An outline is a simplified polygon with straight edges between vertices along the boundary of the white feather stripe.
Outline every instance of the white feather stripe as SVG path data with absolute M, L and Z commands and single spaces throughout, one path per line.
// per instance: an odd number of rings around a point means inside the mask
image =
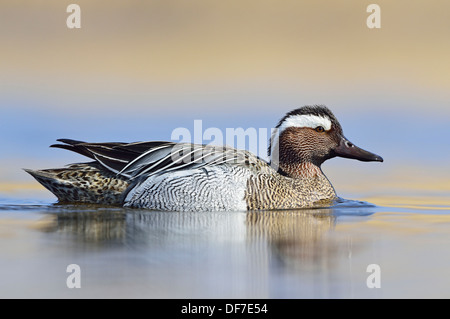
M 128 171 L 131 172 L 138 170 L 147 165 L 153 164 L 137 175 L 141 175 L 148 171 L 152 170 L 154 168 L 158 165 L 167 160 L 170 158 L 173 160 L 174 154 L 172 149 L 170 149 L 162 158 L 154 159 L 157 161 L 152 161 L 149 159 L 145 159 L 148 161 L 144 162 L 143 163 L 143 159 L 140 160 L 141 164 L 135 163 L 130 168 Z M 175 164 L 178 162 L 174 161 L 169 165 Z M 150 157 L 155 157 L 153 153 Z M 190 155 L 191 154 L 187 154 L 186 156 Z
M 91 150 L 91 153 L 98 159 L 97 157 L 101 157 L 106 159 L 110 159 L 109 160 L 118 162 L 127 163 L 128 161 L 112 157 L 108 156 L 105 155 L 97 152 L 94 151 L 96 150 Z
M 171 147 L 173 146 L 169 144 L 170 145 L 161 145 L 163 146 L 153 148 L 137 157 L 125 166 L 119 173 L 120 174 L 127 174 L 124 172 L 127 172 L 130 167 L 136 164 L 140 161 L 145 157 L 148 156 L 153 153 L 164 148 Z M 130 170 L 133 171 L 133 170 L 134 169 Z M 170 150 L 169 153 L 170 155 Z
M 150 176 L 154 174 L 158 174 L 159 172 L 167 170 L 170 167 L 176 164 L 178 164 L 182 162 L 187 158 L 191 158 L 191 154 L 192 155 L 197 152 L 202 152 L 203 150 L 199 147 L 193 148 L 195 149 L 189 152 L 189 153 L 184 155 L 180 157 L 177 155 L 178 158 L 167 165 L 155 171 L 148 175 Z M 133 178 L 144 175 L 145 174 L 150 171 L 159 164 L 170 157 L 174 158 L 175 154 L 174 152 L 170 152 L 170 154 L 169 154 L 162 159 L 138 174 L 136 174 Z M 202 158 L 206 156 L 202 154 L 202 156 L 198 158 L 194 155 L 194 161 L 187 161 L 186 164 L 191 165 L 199 162 Z M 143 165 L 133 170 L 134 171 L 139 168 L 146 165 Z M 187 165 L 182 165 L 182 167 L 183 167 Z
M 108 170 L 109 170 L 117 174 L 118 174 L 120 173 L 116 170 L 110 167 L 100 160 L 97 155 L 94 154 L 94 158 L 103 166 Z
M 242 161 L 243 163 L 246 159 L 245 153 L 237 151 L 238 150 L 228 148 L 224 150 L 219 148 L 206 146 L 187 144 L 189 145 L 183 145 L 187 148 L 181 148 L 178 150 L 189 150 L 188 153 L 181 156 L 176 152 L 172 152 L 157 162 L 137 174 L 132 174 L 132 179 L 147 174 L 149 176 L 164 172 L 175 171 L 190 166 L 193 168 L 197 168 L 206 166 L 237 162 Z M 164 161 L 169 159 L 169 155 L 172 155 L 172 162 L 157 170 L 152 172 L 151 170 Z M 126 173 L 130 173 L 140 169 L 145 166 L 145 163 L 136 167 L 130 167 Z M 173 167 L 171 166 L 182 163 L 184 164 Z M 193 160 L 191 160 L 193 154 Z
M 296 115 L 290 116 L 283 121 L 279 128 L 280 133 L 289 127 L 307 127 L 315 129 L 316 127 L 321 126 L 327 131 L 331 129 L 332 124 L 330 119 L 326 117 L 319 116 L 308 114 L 306 115 Z

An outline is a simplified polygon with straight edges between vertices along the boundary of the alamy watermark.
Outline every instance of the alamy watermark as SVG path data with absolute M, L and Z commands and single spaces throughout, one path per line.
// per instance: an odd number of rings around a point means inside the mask
M 69 264 L 66 268 L 66 272 L 70 273 L 66 280 L 66 284 L 68 288 L 72 289 L 73 288 L 81 288 L 81 269 L 79 265 L 77 264 Z
M 366 284 L 368 288 L 381 288 L 381 267 L 377 264 L 369 264 L 366 269 L 366 272 L 370 273 L 366 280 Z
M 66 7 L 66 12 L 71 14 L 67 17 L 66 22 L 67 28 L 72 29 L 77 29 L 81 28 L 81 7 L 77 4 L 71 4 Z M 377 29 L 381 28 L 381 10 L 379 4 L 369 4 L 366 9 L 366 12 L 371 14 L 366 18 L 366 24 L 368 28 L 372 29 L 376 28 Z
M 254 161 L 261 159 L 269 163 L 274 169 L 278 169 L 278 153 L 277 128 L 258 128 L 250 127 L 245 129 L 241 127 L 235 128 L 226 128 L 225 131 L 215 127 L 209 127 L 204 129 L 202 120 L 194 120 L 194 125 L 193 130 L 183 127 L 176 128 L 172 131 L 171 140 L 177 143 L 173 148 L 171 152 L 171 160 L 175 163 L 243 163 L 250 164 Z M 268 154 L 269 146 L 270 144 L 270 154 Z
M 366 11 L 371 14 L 367 17 L 366 22 L 367 27 L 371 29 L 380 29 L 381 27 L 381 9 L 379 5 L 377 4 L 370 4 L 369 6 L 368 4 Z
M 71 4 L 67 6 L 66 12 L 71 14 L 67 17 L 66 22 L 67 28 L 72 29 L 77 29 L 81 28 L 81 9 L 79 5 L 77 4 Z

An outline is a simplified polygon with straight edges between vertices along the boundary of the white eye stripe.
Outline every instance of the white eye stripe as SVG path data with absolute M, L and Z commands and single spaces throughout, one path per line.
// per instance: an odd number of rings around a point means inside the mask
M 289 127 L 307 127 L 315 129 L 316 127 L 321 126 L 327 131 L 331 129 L 332 124 L 329 118 L 313 115 L 295 115 L 287 118 L 282 124 L 279 128 L 280 133 Z

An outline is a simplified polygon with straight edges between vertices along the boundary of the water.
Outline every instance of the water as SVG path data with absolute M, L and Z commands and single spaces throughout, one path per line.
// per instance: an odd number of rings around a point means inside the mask
M 379 206 L 363 201 L 341 200 L 331 208 L 280 211 L 199 213 L 164 212 L 89 205 L 58 205 L 51 198 L 25 199 L 19 197 L 2 198 L 0 202 L 0 298 L 267 298 L 448 298 L 450 294 L 449 283 L 450 249 L 448 245 L 450 237 L 450 205 L 417 205 Z M 70 274 L 66 268 L 72 264 L 77 264 L 81 271 L 80 280 L 81 288 L 68 288 L 66 281 Z M 380 271 L 380 288 L 368 288 L 367 278 L 374 273 L 367 266 L 377 264 Z

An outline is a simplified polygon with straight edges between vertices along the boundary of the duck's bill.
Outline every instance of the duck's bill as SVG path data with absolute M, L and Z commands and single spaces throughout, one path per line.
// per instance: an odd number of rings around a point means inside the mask
M 380 156 L 362 149 L 350 142 L 346 138 L 342 138 L 340 143 L 338 147 L 333 150 L 336 156 L 364 161 L 374 161 L 383 162 L 383 158 Z

